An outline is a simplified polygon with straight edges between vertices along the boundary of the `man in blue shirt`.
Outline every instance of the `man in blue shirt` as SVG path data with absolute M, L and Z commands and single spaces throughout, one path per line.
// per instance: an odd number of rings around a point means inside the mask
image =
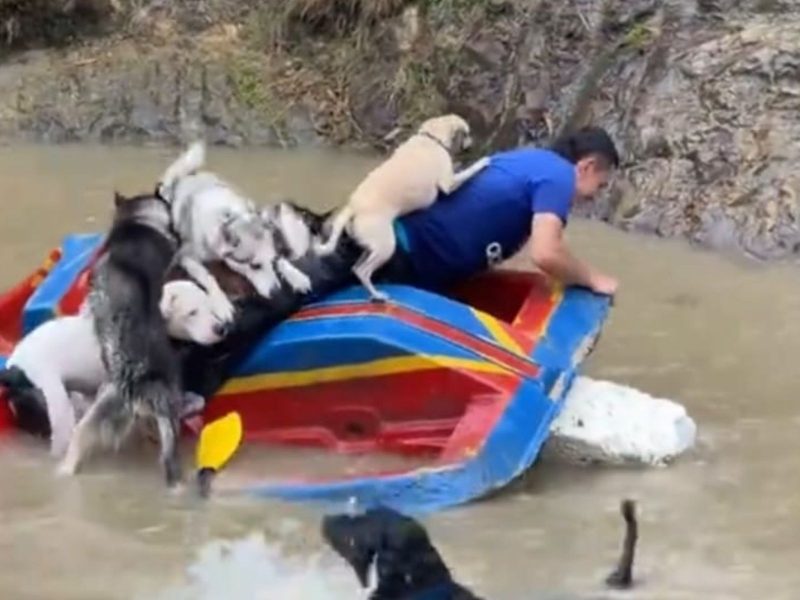
M 574 256 L 567 247 L 562 234 L 574 201 L 590 198 L 606 185 L 613 169 L 620 163 L 615 145 L 606 131 L 598 127 L 588 127 L 562 137 L 549 148 L 520 148 L 492 155 L 490 164 L 449 196 L 441 195 L 431 207 L 404 216 L 395 223 L 399 250 L 386 269 L 384 278 L 434 290 L 439 290 L 484 270 L 515 254 L 531 236 L 530 257 L 539 269 L 568 285 L 581 285 L 601 294 L 614 295 L 618 285 L 616 280 Z M 398 264 L 402 265 L 400 278 L 396 276 Z

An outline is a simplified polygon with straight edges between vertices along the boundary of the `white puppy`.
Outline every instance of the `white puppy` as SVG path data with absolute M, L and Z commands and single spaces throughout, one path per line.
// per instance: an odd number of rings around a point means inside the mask
M 349 234 L 366 249 L 353 270 L 374 300 L 385 301 L 387 296 L 375 288 L 371 280 L 373 273 L 390 259 L 397 247 L 393 226 L 394 218 L 427 207 L 434 203 L 440 191 L 448 195 L 489 164 L 489 159 L 484 157 L 459 173 L 454 173 L 452 154 L 471 146 L 470 130 L 467 122 L 457 115 L 449 114 L 424 121 L 418 131 L 396 149 L 388 159 L 371 171 L 350 196 L 349 203 L 334 217 L 330 236 L 326 242 L 317 246 L 317 251 L 323 255 L 333 252 L 344 229 L 349 225 Z
M 222 339 L 227 332 L 227 324 L 218 318 L 213 312 L 209 295 L 194 282 L 186 280 L 177 280 L 169 282 L 165 285 L 160 304 L 160 310 L 166 322 L 168 334 L 174 339 L 192 341 L 201 345 L 213 345 Z
M 99 346 L 94 330 L 93 318 L 88 309 L 88 304 L 84 303 L 79 314 L 52 319 L 38 326 L 17 344 L 0 376 L 8 387 L 8 378 L 2 376 L 16 369 L 23 372 L 28 381 L 23 390 L 7 389 L 12 397 L 17 393 L 34 391 L 35 401 L 44 402 L 51 432 L 51 455 L 59 457 L 66 451 L 76 422 L 75 404 L 80 395 L 93 398 L 106 377 Z M 175 338 L 210 345 L 221 340 L 225 332 L 223 323 L 213 314 L 209 297 L 196 284 L 186 281 L 172 281 L 164 286 L 161 304 L 168 330 Z
M 253 202 L 227 182 L 212 173 L 198 171 L 205 162 L 205 144 L 196 141 L 165 172 L 159 185 L 159 193 L 171 206 L 174 227 L 181 241 L 178 257 L 179 263 L 189 276 L 210 294 L 215 314 L 227 322 L 233 321 L 234 307 L 204 263 L 220 259 L 231 269 L 248 279 L 261 296 L 268 297 L 281 285 L 275 271 L 280 272 L 297 291 L 308 291 L 312 285 L 308 277 L 276 253 L 273 234 L 265 227 Z

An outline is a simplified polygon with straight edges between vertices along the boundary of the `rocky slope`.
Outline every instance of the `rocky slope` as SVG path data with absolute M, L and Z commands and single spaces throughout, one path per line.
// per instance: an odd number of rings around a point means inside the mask
M 789 258 L 800 250 L 800 176 L 796 175 L 800 149 L 800 2 L 789 0 L 423 0 L 206 0 L 198 2 L 159 0 L 24 0 L 0 0 L 0 32 L 5 31 L 7 57 L 0 71 L 0 133 L 8 139 L 29 138 L 47 141 L 180 142 L 202 133 L 213 143 L 235 145 L 357 144 L 385 148 L 425 116 L 449 109 L 459 112 L 472 123 L 484 150 L 545 141 L 554 134 L 589 121 L 602 124 L 614 134 L 624 154 L 625 168 L 594 214 L 621 227 L 686 238 L 715 247 L 734 247 L 761 258 Z

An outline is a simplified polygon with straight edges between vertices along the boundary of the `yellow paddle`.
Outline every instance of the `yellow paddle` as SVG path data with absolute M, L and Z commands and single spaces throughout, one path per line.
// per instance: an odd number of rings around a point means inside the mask
M 232 412 L 204 426 L 200 434 L 196 450 L 197 478 L 199 490 L 201 497 L 207 497 L 210 490 L 211 478 L 224 466 L 237 450 L 242 440 L 242 423 L 240 415 L 236 412 Z

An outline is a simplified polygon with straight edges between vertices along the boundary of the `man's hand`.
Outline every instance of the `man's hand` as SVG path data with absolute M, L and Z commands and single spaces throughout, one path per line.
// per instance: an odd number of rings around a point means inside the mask
M 599 273 L 592 275 L 589 288 L 596 293 L 611 296 L 615 294 L 618 288 L 618 282 L 615 278 Z
M 618 286 L 617 280 L 601 273 L 588 264 L 572 255 L 563 240 L 563 224 L 557 215 L 542 212 L 534 217 L 532 225 L 531 257 L 538 268 L 567 285 L 579 285 L 588 288 L 597 293 L 613 296 Z

